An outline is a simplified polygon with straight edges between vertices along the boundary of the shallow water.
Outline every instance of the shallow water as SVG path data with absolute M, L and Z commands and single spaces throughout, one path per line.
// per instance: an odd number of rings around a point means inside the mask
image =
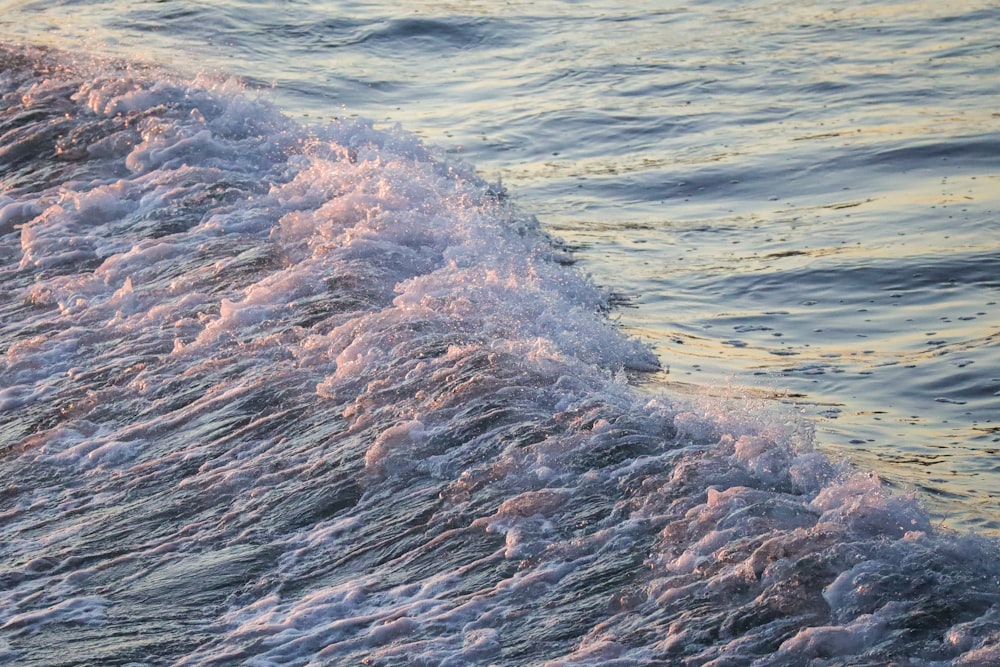
M 7 46 L 0 50 L 0 252 L 3 282 L 0 411 L 0 659 L 19 664 L 458 664 L 691 665 L 992 664 L 1000 658 L 1000 580 L 995 499 L 996 317 L 996 120 L 991 109 L 997 11 L 989 6 L 794 7 L 781 4 L 621 9 L 599 3 L 415 4 L 412 16 L 381 4 L 243 3 L 73 4 L 73 24 L 62 6 L 3 2 L 7 39 L 90 45 L 120 62 Z M 440 150 L 399 129 L 378 130 L 354 115 L 418 130 Z M 184 73 L 194 68 L 235 72 L 244 85 Z M 246 84 L 265 84 L 278 109 L 244 95 Z M 981 534 L 941 531 L 941 522 Z

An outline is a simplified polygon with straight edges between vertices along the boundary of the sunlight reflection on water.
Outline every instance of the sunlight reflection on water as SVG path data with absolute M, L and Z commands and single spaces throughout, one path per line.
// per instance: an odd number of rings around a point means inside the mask
M 91 51 L 151 59 L 166 67 L 229 72 L 262 89 L 289 113 L 312 123 L 352 114 L 403 126 L 465 158 L 489 178 L 501 178 L 515 200 L 573 247 L 587 272 L 626 298 L 620 322 L 653 343 L 671 374 L 660 387 L 694 384 L 709 392 L 728 383 L 798 404 L 817 424 L 817 442 L 874 466 L 890 480 L 923 488 L 937 511 L 957 525 L 999 530 L 996 490 L 1000 476 L 992 462 L 999 438 L 993 424 L 998 412 L 998 237 L 1000 120 L 994 86 L 1000 25 L 993 3 L 877 3 L 851 7 L 783 2 L 740 5 L 586 2 L 445 3 L 427 0 L 400 8 L 379 3 L 297 3 L 294 11 L 277 14 L 241 1 L 186 6 L 77 2 L 70 21 L 60 5 L 0 2 L 5 33 Z

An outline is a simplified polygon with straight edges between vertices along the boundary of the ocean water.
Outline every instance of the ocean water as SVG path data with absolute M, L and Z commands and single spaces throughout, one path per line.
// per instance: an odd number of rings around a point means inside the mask
M 1000 665 L 999 307 L 1000 9 L 993 3 L 792 3 L 552 2 L 13 2 L 0 0 L 0 665 Z

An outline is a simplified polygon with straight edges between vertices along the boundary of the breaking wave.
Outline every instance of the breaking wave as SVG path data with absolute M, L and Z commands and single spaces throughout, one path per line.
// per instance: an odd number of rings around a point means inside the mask
M 0 48 L 0 346 L 0 656 L 21 665 L 124 664 L 173 665 L 472 665 L 991 665 L 1000 662 L 1000 551 L 994 539 L 936 531 L 916 501 L 812 450 L 806 428 L 748 403 L 685 402 L 639 396 L 627 378 L 659 366 L 652 353 L 609 321 L 607 296 L 573 266 L 571 257 L 495 185 L 401 130 L 378 130 L 361 120 L 301 127 L 229 81 L 180 79 L 139 65 L 74 62 L 63 54 L 10 46 Z

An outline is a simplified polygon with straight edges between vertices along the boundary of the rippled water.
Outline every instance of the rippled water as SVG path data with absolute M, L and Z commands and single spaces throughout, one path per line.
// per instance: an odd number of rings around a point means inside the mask
M 943 532 L 939 526 L 996 531 L 998 118 L 995 114 L 998 12 L 994 6 L 725 4 L 495 3 L 178 3 L 1 3 L 0 144 L 0 346 L 0 659 L 17 664 L 464 664 L 687 665 L 994 664 L 1000 657 L 1000 577 L 995 539 Z M 247 85 L 278 106 L 246 98 Z
M 285 4 L 168 2 L 145 6 L 74 3 L 72 21 L 59 5 L 7 2 L 7 32 L 60 45 L 86 43 L 96 52 L 148 58 L 177 70 L 207 69 L 237 75 L 266 91 L 290 115 L 315 120 L 354 115 L 403 126 L 465 159 L 489 178 L 501 177 L 516 201 L 572 245 L 584 267 L 625 302 L 620 321 L 654 344 L 670 374 L 654 384 L 677 390 L 779 398 L 816 422 L 818 444 L 873 467 L 892 482 L 919 488 L 938 516 L 957 528 L 997 529 L 998 363 L 998 224 L 1000 120 L 997 116 L 1000 20 L 994 3 L 817 3 L 630 3 L 409 3 L 294 2 Z

